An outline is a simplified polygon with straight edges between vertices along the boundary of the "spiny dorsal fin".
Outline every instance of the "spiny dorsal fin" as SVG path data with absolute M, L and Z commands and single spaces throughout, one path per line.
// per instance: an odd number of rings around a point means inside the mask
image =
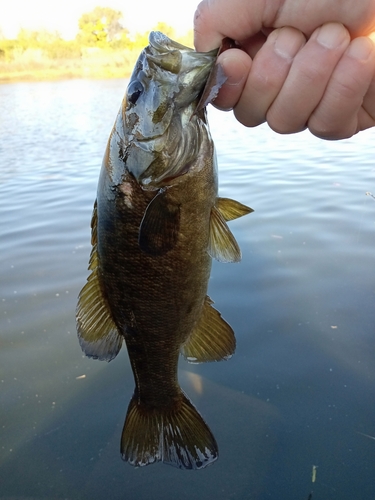
M 122 345 L 123 338 L 118 332 L 101 291 L 98 274 L 98 260 L 96 243 L 94 244 L 90 258 L 89 269 L 93 271 L 88 278 L 87 282 L 80 292 L 78 302 L 76 313 L 77 329 L 79 341 L 83 352 L 89 357 L 97 359 L 110 361 L 117 355 Z M 92 241 L 96 241 L 96 202 L 95 202 L 92 220 Z
M 177 241 L 180 221 L 180 209 L 178 205 L 173 204 L 168 201 L 166 189 L 161 189 L 149 204 L 146 210 L 140 225 L 139 234 L 139 245 L 142 251 L 156 256 L 165 254 L 174 247 Z
M 253 209 L 245 205 L 244 205 L 237 201 L 232 199 L 218 197 L 215 204 L 218 209 L 226 221 L 233 220 L 248 214 L 254 211 Z
M 239 262 L 241 259 L 241 253 L 240 249 L 223 216 L 216 206 L 211 209 L 209 242 L 208 252 L 210 256 L 221 262 Z
M 135 466 L 144 466 L 159 461 L 181 469 L 201 469 L 213 463 L 218 457 L 217 445 L 214 437 L 199 413 L 185 395 L 181 392 L 178 400 L 172 398 L 173 406 L 167 407 L 150 407 L 141 403 L 135 395 L 130 402 L 123 429 L 121 441 L 121 455 L 124 460 Z
M 229 324 L 222 318 L 220 313 L 216 309 L 212 307 L 213 301 L 207 296 L 206 296 L 201 315 L 194 329 L 186 343 L 182 347 L 181 351 L 183 355 L 189 362 L 194 363 L 213 361 L 219 361 L 231 357 L 235 350 L 236 343 L 234 333 Z
M 97 200 L 95 200 L 93 210 L 91 221 L 91 244 L 93 248 L 96 243 L 97 243 Z

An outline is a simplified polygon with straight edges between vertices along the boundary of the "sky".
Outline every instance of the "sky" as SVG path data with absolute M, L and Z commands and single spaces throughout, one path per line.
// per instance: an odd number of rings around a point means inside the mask
M 123 24 L 131 33 L 148 31 L 160 21 L 165 22 L 175 28 L 178 33 L 184 33 L 193 27 L 193 15 L 200 0 L 137 0 L 64 0 L 60 1 L 46 0 L 0 0 L 0 27 L 3 34 L 6 38 L 15 38 L 20 28 L 36 30 L 45 29 L 52 31 L 56 30 L 60 32 L 63 37 L 69 39 L 75 37 L 77 30 L 79 17 L 85 12 L 89 12 L 97 6 L 110 7 L 124 13 Z

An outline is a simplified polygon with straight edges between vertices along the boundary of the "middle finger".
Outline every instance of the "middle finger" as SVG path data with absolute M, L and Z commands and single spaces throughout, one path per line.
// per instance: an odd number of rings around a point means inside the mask
M 234 109 L 234 114 L 239 121 L 246 126 L 254 127 L 262 123 L 266 120 L 266 115 L 269 108 L 281 89 L 288 75 L 294 57 L 305 44 L 305 37 L 300 31 L 290 27 L 285 27 L 275 30 L 270 33 L 265 42 L 257 52 L 252 63 L 245 87 L 239 100 Z
M 270 107 L 267 114 L 267 121 L 274 130 L 281 133 L 294 133 L 304 129 L 309 118 L 321 99 L 331 76 L 337 64 L 350 42 L 350 35 L 343 25 L 336 23 L 327 23 L 315 31 L 305 45 L 294 58 L 289 72 L 284 84 L 276 98 Z

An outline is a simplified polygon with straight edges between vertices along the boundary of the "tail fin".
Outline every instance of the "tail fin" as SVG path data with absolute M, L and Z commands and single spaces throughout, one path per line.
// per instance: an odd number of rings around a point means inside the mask
M 181 399 L 173 408 L 168 408 L 164 410 L 147 408 L 144 404 L 138 402 L 135 396 L 131 399 L 126 417 L 121 440 L 121 455 L 124 460 L 135 466 L 143 466 L 159 461 L 181 469 L 201 469 L 213 463 L 218 458 L 218 449 L 215 439 L 207 425 L 193 405 L 182 392 Z

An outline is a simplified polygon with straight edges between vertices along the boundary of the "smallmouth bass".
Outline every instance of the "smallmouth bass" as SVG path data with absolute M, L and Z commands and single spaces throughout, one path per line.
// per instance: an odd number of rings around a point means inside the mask
M 250 213 L 251 209 L 233 200 L 218 197 L 217 169 L 214 148 L 207 121 L 205 106 L 215 95 L 223 77 L 215 66 L 217 51 L 199 53 L 171 40 L 160 32 L 151 32 L 148 45 L 140 54 L 108 142 L 102 165 L 92 219 L 92 248 L 89 265 L 90 275 L 80 294 L 77 309 L 77 327 L 80 344 L 87 357 L 110 361 L 116 356 L 125 340 L 135 381 L 135 391 L 129 405 L 121 438 L 121 455 L 124 460 L 135 466 L 141 466 L 160 461 L 182 469 L 200 469 L 214 462 L 219 454 L 215 438 L 201 416 L 180 388 L 177 377 L 178 358 L 180 351 L 189 362 L 216 361 L 229 358 L 235 350 L 235 337 L 232 329 L 212 306 L 207 290 L 212 257 L 224 262 L 235 262 L 241 259 L 240 249 L 226 222 Z

